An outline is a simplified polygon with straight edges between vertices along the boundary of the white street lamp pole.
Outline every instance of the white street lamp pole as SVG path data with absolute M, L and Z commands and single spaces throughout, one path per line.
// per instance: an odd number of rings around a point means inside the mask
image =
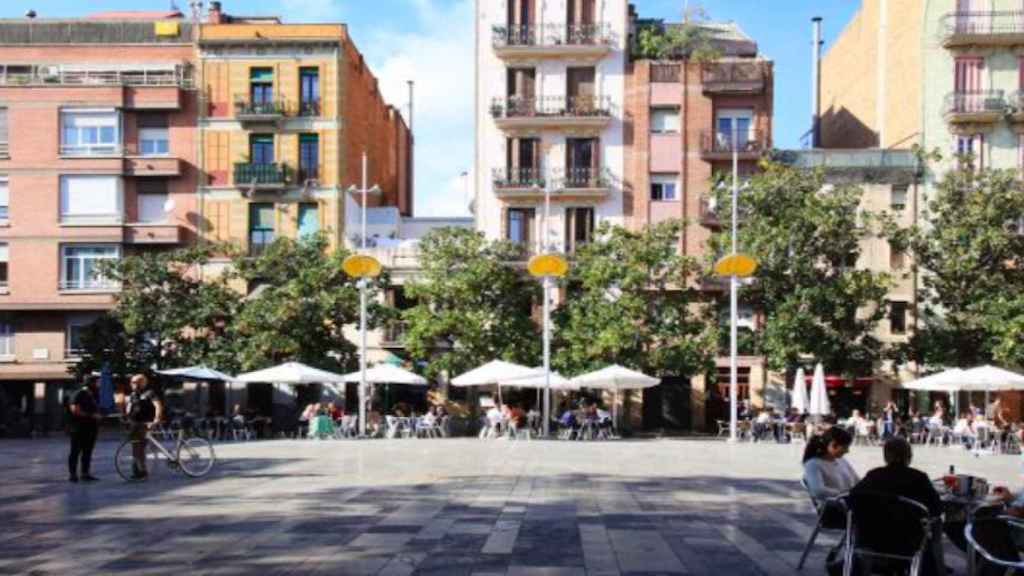
M 550 325 L 550 290 L 551 276 L 543 276 L 543 306 L 544 322 L 543 335 L 545 383 L 543 397 L 543 435 L 548 438 L 550 430 L 550 404 L 551 398 L 550 383 L 550 342 L 551 338 Z M 545 228 L 544 233 L 545 253 L 550 247 L 550 228 L 549 224 L 550 208 L 550 187 L 545 182 L 545 209 L 544 222 Z
M 730 442 L 737 442 L 738 395 L 737 358 L 737 337 L 738 305 L 737 301 L 738 281 L 738 276 L 734 272 L 730 277 L 730 386 L 729 390 L 730 398 Z M 733 256 L 737 255 L 738 211 L 738 135 L 737 118 L 733 118 L 731 124 L 732 166 L 731 239 Z
M 367 333 L 366 329 L 367 319 L 367 298 L 366 289 L 367 277 L 359 278 L 360 296 L 360 336 L 361 340 L 360 361 L 360 380 L 358 397 L 359 405 L 359 436 L 366 436 L 366 404 L 365 400 L 367 371 Z M 367 155 L 364 149 L 362 157 L 362 204 L 361 217 L 362 221 L 361 240 L 361 251 L 365 253 L 367 245 L 366 237 L 367 233 Z

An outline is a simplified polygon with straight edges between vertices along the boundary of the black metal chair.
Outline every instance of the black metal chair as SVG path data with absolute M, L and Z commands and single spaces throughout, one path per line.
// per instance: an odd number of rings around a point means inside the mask
M 817 521 L 809 539 L 804 548 L 797 569 L 802 570 L 808 556 L 820 532 L 824 531 L 841 533 L 845 538 L 846 528 L 846 508 L 842 496 L 821 501 L 817 500 L 810 493 L 805 481 L 801 478 L 801 484 L 808 492 L 811 502 L 817 513 Z
M 882 571 L 887 574 L 897 571 L 913 576 L 919 576 L 933 533 L 933 520 L 927 508 L 919 502 L 891 494 L 870 492 L 852 492 L 844 497 L 847 510 L 846 544 L 843 576 L 866 576 Z
M 992 517 L 976 517 L 968 523 L 964 531 L 965 537 L 968 543 L 968 554 L 973 555 L 969 564 L 975 570 L 967 576 L 988 575 L 1024 574 L 1024 563 L 1013 534 L 1024 535 L 1024 519 L 1005 516 L 994 516 Z M 980 555 L 982 561 L 973 561 Z

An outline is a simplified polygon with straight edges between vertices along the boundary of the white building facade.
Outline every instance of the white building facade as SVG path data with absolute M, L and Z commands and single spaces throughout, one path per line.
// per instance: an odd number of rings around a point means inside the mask
M 571 253 L 577 244 L 588 240 L 599 222 L 623 223 L 624 126 L 623 121 L 626 64 L 628 56 L 628 0 L 476 0 L 476 130 L 473 210 L 476 228 L 492 239 L 508 239 L 522 244 L 526 252 L 542 251 L 547 236 L 547 250 Z M 550 221 L 544 226 L 545 192 L 551 194 Z

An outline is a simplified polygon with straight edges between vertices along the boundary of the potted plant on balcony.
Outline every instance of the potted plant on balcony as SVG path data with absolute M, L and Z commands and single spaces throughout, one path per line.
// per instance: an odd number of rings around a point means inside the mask
M 492 102 L 490 108 L 490 112 L 493 118 L 501 118 L 504 114 L 504 106 L 497 100 Z

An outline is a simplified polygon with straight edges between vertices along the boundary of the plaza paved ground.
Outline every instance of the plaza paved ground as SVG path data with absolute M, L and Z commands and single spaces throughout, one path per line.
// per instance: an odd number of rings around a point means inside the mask
M 196 481 L 169 474 L 148 483 L 126 484 L 118 480 L 112 466 L 113 441 L 98 445 L 97 485 L 68 485 L 64 466 L 65 446 L 59 439 L 0 442 L 0 574 L 248 574 L 584 576 L 679 574 L 792 575 L 813 523 L 811 508 L 798 482 L 800 446 L 766 444 L 734 446 L 711 440 L 659 440 L 604 443 L 479 441 L 475 440 L 274 441 L 217 445 L 220 462 L 210 477 Z M 935 477 L 949 468 L 1019 485 L 1020 457 L 1006 456 L 975 459 L 959 450 L 918 449 L 914 463 Z M 880 448 L 855 447 L 850 459 L 861 473 L 882 462 Z M 832 538 L 822 538 L 803 573 L 823 574 L 823 557 Z M 964 573 L 963 555 L 948 551 L 949 563 L 959 575 Z

